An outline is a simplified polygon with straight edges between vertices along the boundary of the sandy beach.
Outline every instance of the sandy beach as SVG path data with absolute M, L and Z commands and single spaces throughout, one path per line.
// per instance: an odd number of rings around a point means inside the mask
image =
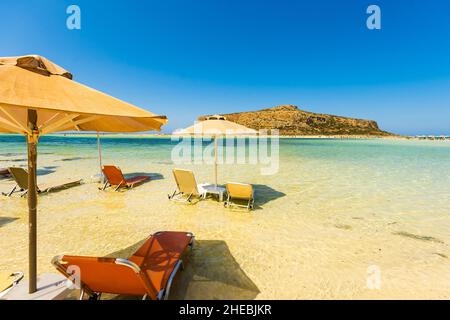
M 169 139 L 146 139 L 124 138 L 103 140 L 104 164 L 113 163 L 120 166 L 126 174 L 149 174 L 153 180 L 132 190 L 123 192 L 101 191 L 91 177 L 99 172 L 95 137 L 78 138 L 50 137 L 41 141 L 38 163 L 38 183 L 51 183 L 67 178 L 83 178 L 85 183 L 81 186 L 39 197 L 38 232 L 38 272 L 55 272 L 49 260 L 59 254 L 127 257 L 151 233 L 161 230 L 180 230 L 194 232 L 198 241 L 188 267 L 180 276 L 172 292 L 172 299 L 365 299 L 420 298 L 435 299 L 450 298 L 449 204 L 447 195 L 450 191 L 450 168 L 446 156 L 449 146 L 446 142 L 391 140 L 325 140 L 285 139 L 280 143 L 280 168 L 278 174 L 265 176 L 260 173 L 261 165 L 219 165 L 219 181 L 243 181 L 255 185 L 256 209 L 251 212 L 227 209 L 213 198 L 194 205 L 177 204 L 168 200 L 167 194 L 176 188 L 171 171 L 175 167 L 169 155 L 173 145 Z M 0 271 L 27 270 L 27 201 L 18 197 L 1 197 L 0 202 L 0 249 L 2 256 Z M 0 167 L 25 165 L 25 145 L 2 137 L 0 157 Z M 193 169 L 199 182 L 212 182 L 212 166 L 187 164 L 181 167 Z M 367 282 L 372 265 L 380 269 L 382 280 L 380 289 L 368 289 Z M 13 185 L 12 180 L 0 180 L 0 191 L 7 192 Z

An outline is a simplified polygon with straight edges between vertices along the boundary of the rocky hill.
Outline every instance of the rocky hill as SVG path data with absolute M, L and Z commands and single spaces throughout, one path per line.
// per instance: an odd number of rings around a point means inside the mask
M 229 120 L 257 130 L 262 129 L 278 129 L 281 135 L 314 135 L 337 136 L 391 136 L 393 134 L 380 130 L 376 121 L 351 118 L 325 114 L 319 114 L 301 110 L 297 106 L 291 105 L 285 105 L 256 111 L 222 114 Z M 201 116 L 198 120 L 203 120 L 208 116 Z

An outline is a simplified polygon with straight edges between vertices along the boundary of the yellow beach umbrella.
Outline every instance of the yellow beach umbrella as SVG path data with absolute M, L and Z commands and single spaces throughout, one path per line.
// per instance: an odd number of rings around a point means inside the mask
M 176 131 L 172 134 L 183 136 L 192 136 L 196 137 L 209 136 L 214 138 L 214 163 L 215 185 L 217 186 L 217 151 L 218 147 L 217 144 L 217 138 L 221 136 L 231 136 L 252 135 L 256 135 L 257 131 L 239 124 L 226 120 L 226 117 L 218 115 L 214 115 L 206 118 L 206 120 L 195 123 L 194 125 L 187 128 Z
M 26 135 L 28 151 L 29 188 L 28 193 L 29 221 L 29 289 L 30 293 L 36 292 L 36 214 L 37 210 L 36 175 L 37 145 L 39 136 L 53 132 L 70 131 L 134 132 L 158 130 L 167 122 L 166 116 L 159 116 L 76 82 L 72 80 L 72 74 L 59 66 L 41 56 L 30 55 L 26 56 L 0 58 L 0 132 L 7 133 L 18 133 Z

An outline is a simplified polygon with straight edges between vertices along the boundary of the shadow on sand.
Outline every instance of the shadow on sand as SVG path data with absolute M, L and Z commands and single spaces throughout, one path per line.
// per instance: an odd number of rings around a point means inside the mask
M 63 158 L 55 161 L 60 161 L 65 162 L 81 160 L 91 159 L 95 159 L 95 157 L 72 157 L 68 158 Z
M 178 273 L 171 288 L 170 299 L 180 300 L 193 299 L 255 299 L 260 292 L 258 288 L 240 267 L 232 255 L 225 241 L 219 240 L 198 240 L 195 244 L 194 249 L 184 260 L 186 266 L 184 270 Z M 145 239 L 134 245 L 122 250 L 112 253 L 107 257 L 116 257 L 127 258 L 131 255 L 143 244 Z M 129 299 L 132 297 L 116 296 L 111 299 Z
M 28 160 L 25 158 L 17 158 L 15 159 L 0 159 L 0 162 L 24 162 Z
M 164 179 L 164 176 L 162 174 L 158 173 L 140 172 L 132 172 L 134 173 L 130 173 L 124 174 L 124 177 L 128 179 L 129 178 L 131 178 L 135 176 L 150 176 L 150 181 L 156 180 L 160 180 Z
M 56 172 L 56 170 L 57 166 L 47 166 L 36 170 L 37 175 L 40 176 L 47 175 Z
M 56 170 L 55 169 L 59 167 L 55 166 L 45 166 L 47 167 L 39 168 L 36 172 L 38 176 L 40 176 L 47 175 L 56 172 Z M 3 174 L 1 175 L 0 176 L 0 180 L 13 180 L 10 174 Z M 3 170 L 5 170 L 4 168 Z
M 16 220 L 18 220 L 18 218 L 6 217 L 0 217 L 0 227 L 1 227 Z
M 253 187 L 254 187 L 255 201 L 255 209 L 261 209 L 261 207 L 269 202 L 285 196 L 286 196 L 286 194 L 282 192 L 276 190 L 266 185 L 254 184 Z
M 0 180 L 4 180 L 12 178 L 11 177 L 11 176 L 8 171 L 5 170 L 7 169 L 4 169 L 0 168 Z

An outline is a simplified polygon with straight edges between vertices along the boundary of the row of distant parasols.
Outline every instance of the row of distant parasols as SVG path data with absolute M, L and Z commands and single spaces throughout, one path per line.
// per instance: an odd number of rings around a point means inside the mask
M 166 116 L 157 115 L 147 111 L 74 81 L 71 73 L 45 58 L 37 55 L 0 58 L 0 132 L 24 134 L 27 138 L 28 162 L 28 173 L 29 249 L 29 294 L 37 291 L 37 231 L 36 227 L 37 203 L 36 171 L 37 163 L 37 148 L 39 137 L 53 132 L 70 131 L 117 132 L 140 132 L 160 129 L 168 121 Z M 217 185 L 217 136 L 230 134 L 235 135 L 256 135 L 256 131 L 226 120 L 219 116 L 214 116 L 191 127 L 174 133 L 180 135 L 213 135 L 215 139 L 215 181 Z M 101 164 L 100 138 L 98 134 L 99 158 Z

